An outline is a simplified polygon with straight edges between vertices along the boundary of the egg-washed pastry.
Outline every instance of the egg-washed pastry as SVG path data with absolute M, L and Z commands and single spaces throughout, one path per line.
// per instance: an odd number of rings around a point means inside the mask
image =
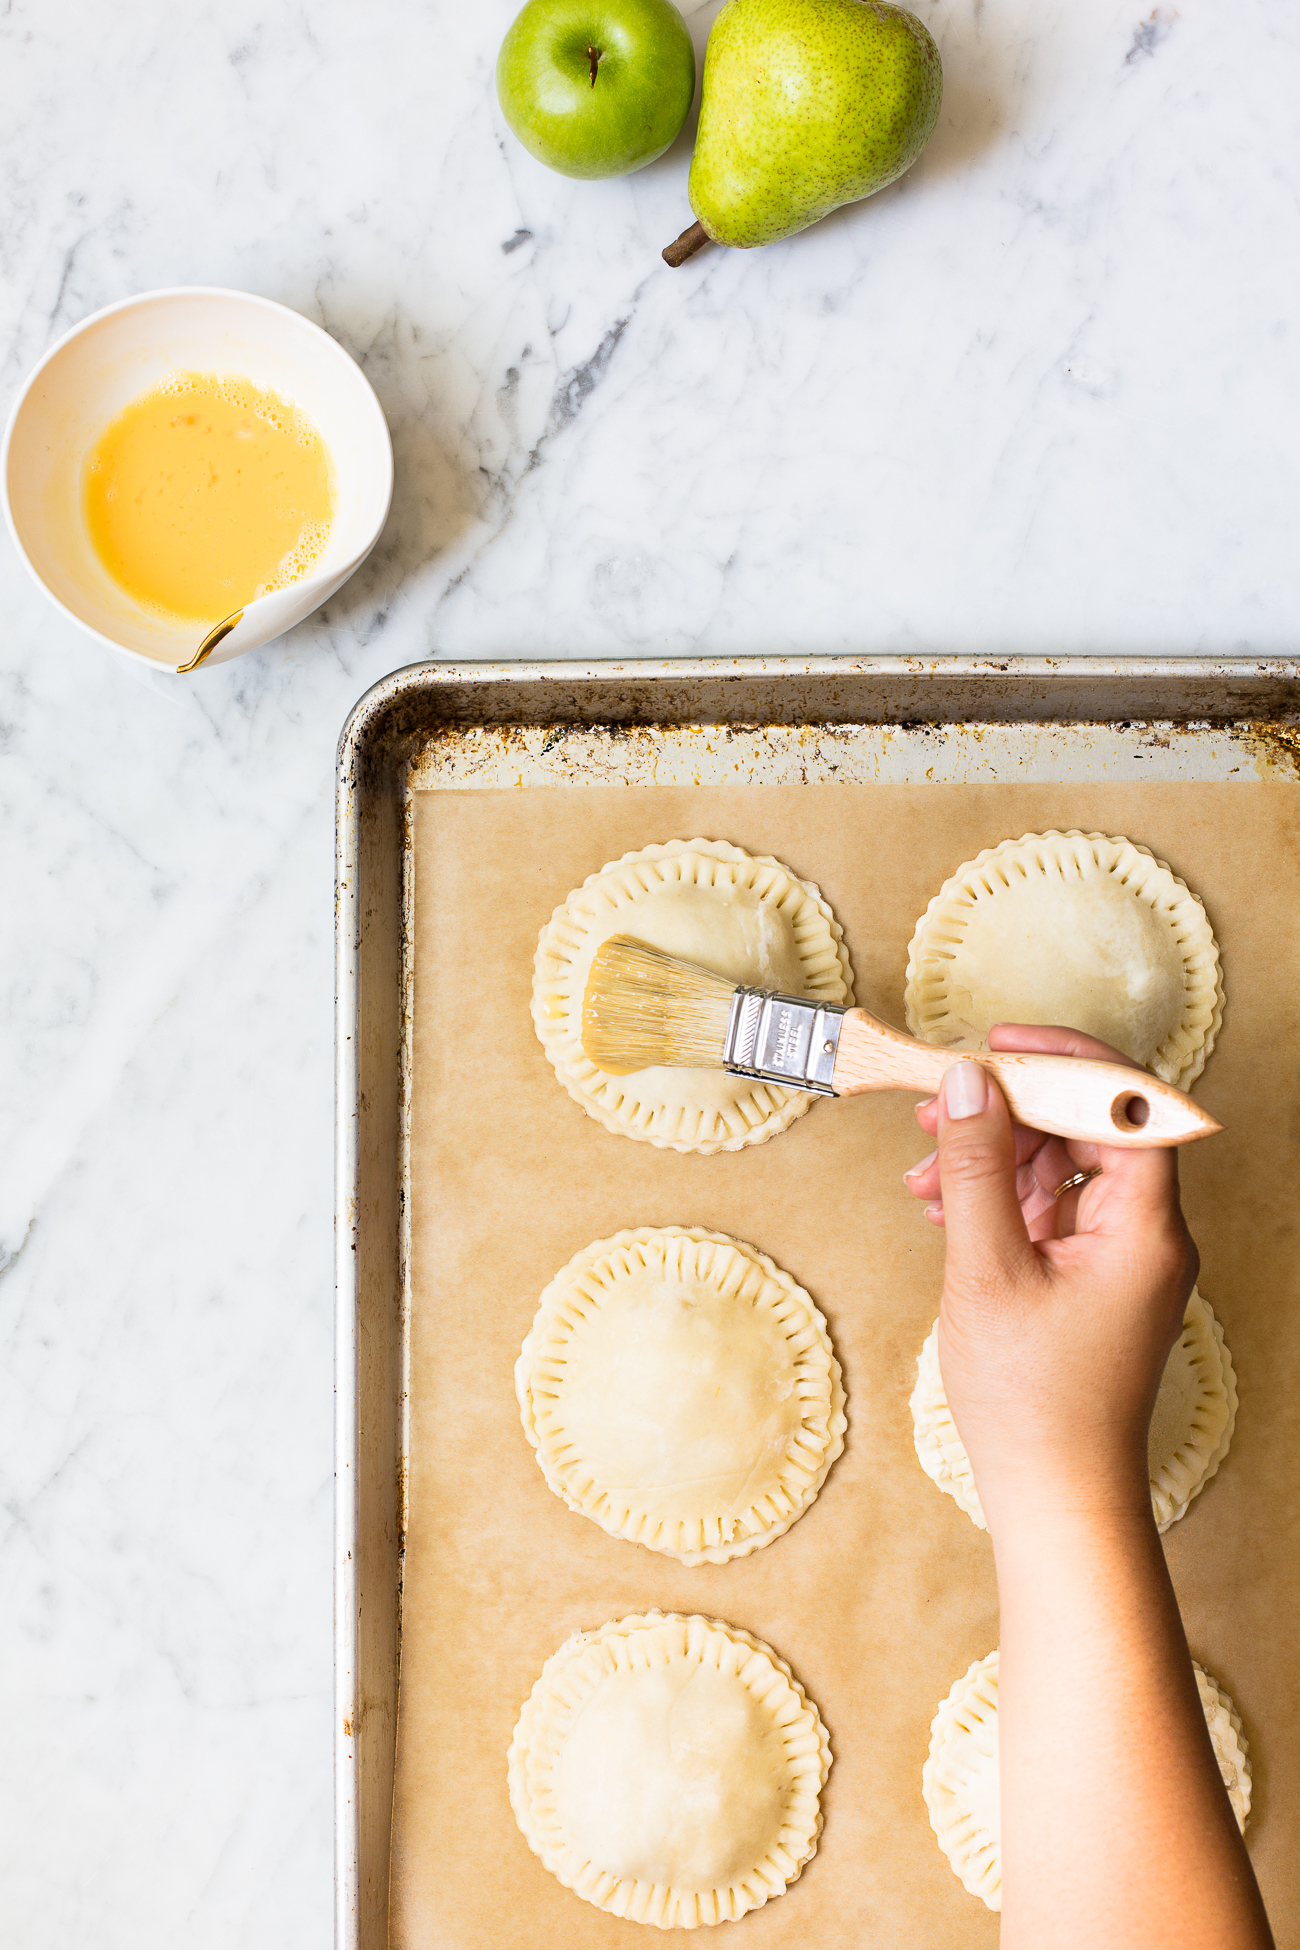
M 580 1251 L 547 1286 L 516 1366 L 516 1387 L 524 1429 L 552 1491 L 612 1534 L 694 1565 L 744 1556 L 782 1535 L 812 1504 L 842 1447 L 846 1424 L 840 1372 L 823 1317 L 806 1292 L 757 1249 L 718 1233 L 673 1227 L 629 1230 Z
M 1157 1396 L 1148 1439 L 1152 1507 L 1161 1532 L 1182 1516 L 1226 1457 L 1234 1430 L 1238 1401 L 1235 1375 L 1221 1326 L 1207 1303 L 1195 1288 L 1187 1304 L 1182 1332 L 1170 1353 Z M 936 1322 L 918 1357 L 918 1379 L 910 1401 L 917 1455 L 927 1474 L 984 1530 L 986 1525 L 971 1466 L 948 1405 L 939 1364 Z
M 620 1917 L 665 1928 L 693 1928 L 737 1918 L 783 1893 L 815 1852 L 822 1823 L 820 1798 L 831 1764 L 829 1738 L 816 1709 L 782 1660 L 760 1640 L 723 1622 L 654 1611 L 574 1633 L 547 1661 L 522 1710 L 509 1752 L 508 1779 L 512 1810 L 529 1845 L 550 1872 L 585 1900 Z
M 775 859 L 757 858 L 726 842 L 692 840 L 650 846 L 606 866 L 573 892 L 541 931 L 535 962 L 532 1013 L 538 1035 L 561 1083 L 587 1113 L 612 1132 L 683 1152 L 730 1151 L 767 1140 L 809 1109 L 814 1095 L 713 1070 L 654 1067 L 618 1077 L 604 1073 L 585 1056 L 581 1043 L 581 1013 L 587 978 L 596 949 L 612 934 L 626 934 L 748 986 L 757 986 L 833 1004 L 852 1003 L 852 972 L 839 925 L 815 885 L 799 880 Z
M 964 1887 L 994 1911 L 1001 1910 L 1000 1793 L 997 1731 L 999 1650 L 973 1663 L 940 1706 L 932 1725 L 930 1746 L 922 1777 L 923 1796 L 940 1846 Z M 1244 1832 L 1251 1800 L 1251 1772 L 1242 1722 L 1232 1701 L 1194 1661 L 1198 1691 L 1218 1765 L 1240 1829 Z
M 989 1028 L 1000 1021 L 1076 1027 L 1120 1050 L 1164 1080 L 1186 1090 L 1203 1069 L 1220 1028 L 1224 998 L 1217 945 L 1203 906 L 1166 864 L 1123 837 L 1051 831 L 1004 842 L 958 868 L 929 903 L 910 944 L 905 997 L 907 1027 L 917 1037 L 944 1047 L 971 1049 L 986 1046 Z

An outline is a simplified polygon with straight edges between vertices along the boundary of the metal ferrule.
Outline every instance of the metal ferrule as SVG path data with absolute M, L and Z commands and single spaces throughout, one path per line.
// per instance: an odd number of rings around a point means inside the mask
M 734 1073 L 821 1094 L 833 1094 L 832 1078 L 844 1008 L 752 988 L 738 988 L 733 997 L 723 1053 L 724 1067 Z

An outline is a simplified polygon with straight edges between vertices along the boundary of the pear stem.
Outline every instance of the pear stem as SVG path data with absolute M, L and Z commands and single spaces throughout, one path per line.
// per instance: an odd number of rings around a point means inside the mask
M 703 225 L 696 221 L 662 252 L 662 258 L 670 267 L 677 268 L 711 241 Z

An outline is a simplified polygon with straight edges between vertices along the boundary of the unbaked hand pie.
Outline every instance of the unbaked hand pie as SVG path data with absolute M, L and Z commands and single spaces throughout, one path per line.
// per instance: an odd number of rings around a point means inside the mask
M 547 1661 L 521 1713 L 508 1756 L 511 1807 L 530 1847 L 559 1881 L 602 1910 L 661 1928 L 690 1928 L 734 1919 L 782 1894 L 815 1852 L 822 1823 L 820 1797 L 832 1762 L 827 1730 L 788 1667 L 768 1646 L 735 1627 L 701 1617 L 651 1612 L 574 1634 Z
M 574 891 L 542 930 L 535 959 L 532 1011 L 536 1031 L 561 1083 L 587 1113 L 611 1131 L 681 1152 L 733 1151 L 781 1132 L 810 1107 L 814 1096 L 715 1070 L 655 1067 L 618 1077 L 601 1072 L 585 1055 L 581 1043 L 582 1002 L 593 955 L 609 935 L 626 934 L 727 977 L 739 985 L 760 987 L 835 1004 L 852 1003 L 852 972 L 839 925 L 815 885 L 799 880 L 773 858 L 757 858 L 726 842 L 692 840 L 652 846 L 609 864 Z
M 1182 1516 L 1226 1457 L 1235 1427 L 1238 1398 L 1233 1366 L 1220 1325 L 1206 1301 L 1193 1289 L 1185 1313 L 1183 1330 L 1169 1356 L 1156 1401 L 1147 1442 L 1153 1510 L 1161 1532 Z M 918 1379 L 910 1401 L 917 1455 L 928 1475 L 965 1510 L 979 1528 L 987 1528 L 969 1460 L 949 1409 L 939 1364 L 936 1322 L 918 1358 Z
M 998 1022 L 1053 1024 L 1077 1028 L 1119 1049 L 1166 1081 L 1186 1090 L 1203 1069 L 1222 1022 L 1223 993 L 1217 944 L 1200 900 L 1144 847 L 1106 835 L 1051 831 L 1004 842 L 958 868 L 929 903 L 910 944 L 905 997 L 907 1028 L 920 1039 L 962 1050 L 986 1046 L 989 1027 Z
M 515 1368 L 523 1427 L 549 1485 L 568 1505 L 617 1536 L 694 1565 L 744 1556 L 782 1535 L 813 1502 L 842 1446 L 846 1422 L 840 1373 L 823 1317 L 806 1292 L 757 1249 L 718 1233 L 676 1227 L 625 1231 L 579 1252 L 547 1287 Z
M 970 1894 L 980 1897 L 991 1911 L 1001 1910 L 1002 1873 L 1000 1843 L 1001 1822 L 997 1716 L 998 1704 L 999 1650 L 973 1663 L 940 1706 L 932 1725 L 930 1747 L 922 1778 L 923 1793 L 933 1828 L 951 1867 Z M 1240 1830 L 1245 1830 L 1251 1800 L 1251 1772 L 1242 1722 L 1232 1701 L 1194 1661 L 1198 1692 L 1216 1758 Z

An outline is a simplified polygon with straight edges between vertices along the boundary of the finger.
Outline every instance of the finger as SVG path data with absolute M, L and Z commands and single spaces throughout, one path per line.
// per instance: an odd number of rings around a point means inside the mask
M 1081 1168 L 1089 1169 L 1096 1155 L 1081 1167 L 1061 1139 L 1013 1123 L 1015 1146 L 1017 1195 L 1027 1219 L 1042 1208 L 1044 1201 L 1051 1203 L 1057 1187 Z M 936 1147 L 903 1174 L 905 1188 L 916 1198 L 934 1201 L 940 1197 L 939 1153 Z
M 1025 1126 L 1013 1124 L 1016 1150 L 1016 1163 L 1019 1168 L 1033 1160 L 1046 1144 L 1061 1144 L 1061 1140 L 1050 1138 L 1044 1133 Z M 937 1147 L 904 1174 L 906 1180 L 911 1181 L 916 1178 L 924 1171 L 937 1168 Z M 1071 1162 L 1060 1176 L 1066 1176 L 1079 1167 Z
M 1017 1189 L 1030 1240 L 1036 1243 L 1068 1235 L 1073 1230 L 1078 1200 L 1078 1192 L 1061 1193 L 1061 1187 L 1077 1174 L 1079 1166 L 1062 1140 L 1050 1135 L 1038 1147 L 1029 1163 L 1018 1172 Z
M 904 1174 L 904 1183 L 908 1191 L 915 1197 L 931 1200 L 939 1195 L 938 1153 L 936 1148 Z
M 1057 1237 L 1057 1202 L 1037 1176 L 1035 1159 L 1031 1158 L 1017 1167 L 1015 1178 L 1016 1194 L 1031 1240 Z M 936 1151 L 903 1176 L 905 1187 L 914 1198 L 925 1201 L 930 1210 L 925 1213 L 934 1222 L 941 1222 L 942 1204 L 940 1175 Z
M 1047 1183 L 1054 1165 L 1049 1163 L 1035 1179 L 1036 1160 L 1047 1146 L 1055 1146 L 1066 1162 L 1051 1183 L 1052 1189 L 1077 1168 L 1064 1151 L 1060 1141 L 1023 1126 L 1013 1125 L 1016 1151 L 1017 1189 L 1022 1204 L 1036 1198 L 1041 1185 Z M 929 1200 L 938 1199 L 941 1194 L 937 1147 L 904 1173 L 904 1184 L 912 1196 Z
M 1055 1188 L 1042 1182 L 1038 1176 L 1036 1164 L 1023 1168 L 1017 1175 L 1017 1191 L 1023 1217 L 1032 1240 L 1058 1236 L 1057 1218 L 1061 1203 L 1055 1198 Z M 1044 1225 L 1043 1220 L 1050 1217 L 1051 1225 Z
M 1022 1201 L 1031 1239 L 1037 1244 L 1049 1240 L 1065 1240 L 1077 1233 L 1097 1230 L 1083 1213 L 1083 1203 L 1102 1182 L 1098 1179 L 1068 1191 L 1051 1194 L 1041 1191 L 1036 1201 Z
M 1059 1137 L 1049 1136 L 1033 1154 L 1033 1168 L 1038 1184 L 1048 1196 L 1054 1198 L 1060 1187 L 1081 1170 L 1091 1170 L 1096 1162 L 1095 1158 L 1087 1163 L 1077 1162 L 1064 1142 Z
M 1076 1228 L 1077 1206 L 1084 1192 L 1076 1191 L 1064 1195 L 1061 1200 L 1034 1207 L 1022 1196 L 1021 1205 L 1029 1240 L 1036 1244 L 1069 1237 Z M 936 1200 L 926 1207 L 923 1216 L 940 1230 L 944 1225 L 942 1200 Z M 1188 1285 L 1194 1284 L 1200 1260 L 1189 1237 L 1189 1264 Z
M 1066 1026 L 1000 1023 L 990 1029 L 988 1039 L 990 1049 L 1020 1053 L 1046 1053 L 1114 1062 L 1139 1070 L 1144 1067 L 1127 1054 L 1083 1032 Z
M 1082 1213 L 1089 1230 L 1112 1232 L 1143 1224 L 1178 1207 L 1177 1157 L 1174 1148 L 1154 1147 L 1139 1149 L 1074 1144 L 1069 1148 L 1077 1169 L 1089 1169 L 1099 1163 L 1108 1181 L 1105 1198 L 1090 1199 Z M 1115 1062 L 1140 1071 L 1143 1067 L 1126 1053 L 1069 1026 L 1000 1023 L 989 1030 L 989 1048 L 1022 1053 L 1045 1053 Z M 1067 1216 L 1077 1223 L 1080 1214 L 1077 1206 Z M 1058 1236 L 1067 1236 L 1066 1227 L 1058 1224 Z
M 1031 1161 L 1017 1167 L 1015 1178 L 1016 1195 L 1031 1238 L 1057 1237 L 1055 1214 L 1066 1201 L 1057 1202 L 1052 1191 L 1045 1188 L 1036 1173 L 1035 1163 Z M 934 1162 L 922 1161 L 924 1168 L 917 1167 L 914 1172 L 904 1175 L 905 1186 L 913 1196 L 940 1210 L 942 1206 L 941 1185 L 936 1152 Z M 1041 1222 L 1045 1215 L 1053 1215 L 1053 1224 L 1045 1227 Z
M 1058 1230 L 1061 1221 L 1059 1209 L 1055 1204 L 1040 1211 L 1032 1218 L 1027 1218 L 1027 1231 L 1032 1243 L 1038 1245 L 1057 1239 L 1059 1235 Z
M 1110 1235 L 1141 1232 L 1167 1222 L 1181 1224 L 1177 1155 L 1174 1149 L 1121 1150 L 1098 1146 L 1096 1156 L 1102 1172 L 1086 1186 L 1087 1198 L 1080 1198 L 1075 1229 Z
M 943 1215 L 947 1235 L 948 1279 L 978 1290 L 1003 1285 L 1034 1258 L 1016 1190 L 1016 1146 L 1008 1107 L 995 1081 L 981 1063 L 967 1059 L 953 1064 L 944 1074 L 940 1094 L 938 1146 Z

